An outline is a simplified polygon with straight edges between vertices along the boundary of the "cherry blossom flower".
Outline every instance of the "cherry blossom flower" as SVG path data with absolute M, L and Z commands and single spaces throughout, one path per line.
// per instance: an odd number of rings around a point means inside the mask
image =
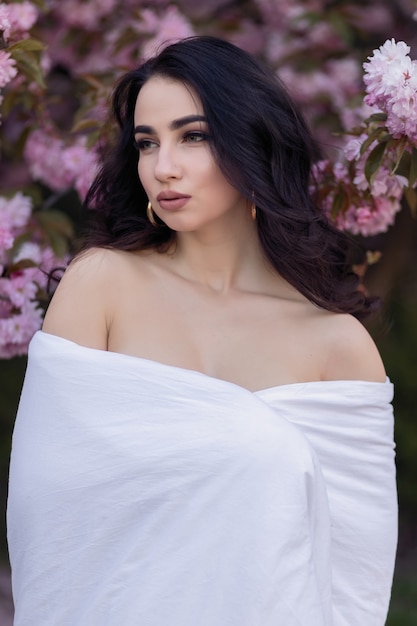
M 6 41 L 10 38 L 11 30 L 11 25 L 9 9 L 10 5 L 7 5 L 3 3 L 0 3 L 0 31 L 3 37 Z
M 143 23 L 142 28 L 146 31 L 155 34 L 152 38 L 146 42 L 142 49 L 142 54 L 145 59 L 156 54 L 161 47 L 190 36 L 196 34 L 190 23 L 179 11 L 176 6 L 169 6 L 161 17 L 149 9 L 142 10 L 142 19 Z
M 387 40 L 379 49 L 374 50 L 373 55 L 368 57 L 369 62 L 364 63 L 365 74 L 364 78 L 367 94 L 364 101 L 369 105 L 376 107 L 387 114 L 386 127 L 395 138 L 405 135 L 413 141 L 417 140 L 417 61 L 412 60 L 408 55 L 410 48 L 405 42 L 392 40 Z
M 2 257 L 2 253 L 6 250 L 10 249 L 13 245 L 14 241 L 14 237 L 11 231 L 3 226 L 0 226 L 0 260 Z
M 83 199 L 95 175 L 97 167 L 97 154 L 92 150 L 87 149 L 85 137 L 78 138 L 72 145 L 66 146 L 62 140 L 40 129 L 35 129 L 28 138 L 25 148 L 25 155 L 32 177 L 36 180 L 40 180 L 54 191 L 61 191 L 74 186 Z
M 29 31 L 33 26 L 37 20 L 39 15 L 39 12 L 36 6 L 31 2 L 25 0 L 22 2 L 16 2 L 8 5 L 8 14 L 11 26 L 11 30 L 20 34 Z
M 314 172 L 316 180 L 324 182 L 327 192 L 320 204 L 338 228 L 356 235 L 371 236 L 384 232 L 394 223 L 396 215 L 401 207 L 401 199 L 404 187 L 409 183 L 403 176 L 393 175 L 387 167 L 381 166 L 370 184 L 366 178 L 364 172 L 365 154 L 357 160 L 333 163 L 329 161 L 323 161 L 315 165 Z M 345 153 L 358 159 L 361 141 L 355 140 L 348 143 Z M 334 215 L 334 205 L 335 199 L 342 189 L 347 205 Z
M 11 358 L 15 356 L 26 354 L 29 342 L 35 332 L 40 329 L 42 323 L 43 311 L 36 302 L 30 300 L 26 302 L 20 312 L 12 315 L 5 315 L 5 311 L 4 307 L 0 307 L 0 358 Z
M 67 26 L 80 27 L 89 30 L 94 30 L 99 28 L 101 19 L 114 11 L 118 4 L 118 0 L 89 0 L 88 2 L 77 0 L 60 0 L 59 5 L 57 2 L 54 9 L 58 15 L 62 18 Z
M 38 233 L 31 227 L 33 231 L 32 240 L 28 241 L 21 237 L 27 236 L 27 230 L 32 218 L 32 204 L 31 199 L 19 192 L 11 198 L 0 198 L 0 358 L 7 358 L 26 353 L 29 342 L 35 331 L 41 327 L 43 310 L 38 301 L 40 290 L 46 291 L 49 273 L 55 268 L 67 264 L 68 259 L 58 259 L 50 247 L 41 238 L 37 241 Z
M 0 50 L 0 88 L 1 88 L 8 84 L 17 74 L 16 64 L 10 53 L 4 50 Z
M 26 300 L 34 300 L 38 287 L 27 274 L 25 271 L 21 271 L 14 274 L 9 279 L 0 278 L 0 293 L 9 300 L 13 307 L 20 308 L 24 306 Z
M 5 228 L 10 230 L 22 227 L 26 225 L 31 214 L 32 208 L 32 201 L 28 196 L 24 196 L 21 192 L 17 192 L 12 198 L 8 199 L 4 197 L 0 197 L 0 222 L 3 229 Z

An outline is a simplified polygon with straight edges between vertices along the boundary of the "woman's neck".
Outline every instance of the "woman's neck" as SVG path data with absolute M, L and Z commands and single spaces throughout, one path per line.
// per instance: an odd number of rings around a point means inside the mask
M 243 223 L 234 223 L 228 227 L 220 228 L 214 225 L 198 232 L 178 233 L 175 249 L 171 259 L 176 262 L 176 271 L 185 278 L 199 283 L 220 294 L 226 294 L 233 289 L 252 290 L 257 290 L 267 276 L 271 277 L 271 270 L 265 258 L 261 247 L 256 229 L 256 224 L 247 221 Z

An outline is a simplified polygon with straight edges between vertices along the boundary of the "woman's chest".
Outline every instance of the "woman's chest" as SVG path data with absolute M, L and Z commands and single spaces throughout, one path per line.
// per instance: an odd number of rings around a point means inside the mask
M 170 293 L 168 288 L 165 293 L 161 290 L 150 290 L 148 294 L 125 294 L 123 302 L 119 302 L 110 328 L 108 349 L 188 369 L 200 371 L 211 376 L 227 380 L 253 390 L 284 384 L 320 379 L 320 373 L 323 362 L 323 349 L 311 323 L 299 304 L 257 294 L 236 294 L 227 298 L 185 289 L 177 293 Z

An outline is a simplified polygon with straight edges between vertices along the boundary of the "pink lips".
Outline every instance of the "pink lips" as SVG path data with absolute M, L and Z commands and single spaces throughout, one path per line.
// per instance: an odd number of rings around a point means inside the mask
M 183 194 L 173 191 L 163 191 L 158 194 L 157 197 L 158 202 L 161 208 L 167 210 L 171 210 L 180 209 L 187 203 L 191 196 Z

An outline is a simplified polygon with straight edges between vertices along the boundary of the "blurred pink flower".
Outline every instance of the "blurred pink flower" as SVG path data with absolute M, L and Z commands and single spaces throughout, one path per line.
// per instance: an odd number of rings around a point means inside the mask
M 356 160 L 360 158 L 360 152 L 363 142 L 363 141 L 367 139 L 367 135 L 365 133 L 359 137 L 351 138 L 345 146 L 343 151 L 345 156 L 348 161 Z
M 35 180 L 40 180 L 54 191 L 63 190 L 73 185 L 79 193 L 81 198 L 83 198 L 95 175 L 97 168 L 97 154 L 92 150 L 87 148 L 85 137 L 77 138 L 73 145 L 66 146 L 62 140 L 48 134 L 44 131 L 37 129 L 30 134 L 25 147 L 25 157 L 28 163 L 31 174 Z
M 9 39 L 11 32 L 11 27 L 10 14 L 9 10 L 10 6 L 0 2 L 0 30 L 4 39 L 7 40 Z
M 41 249 L 39 244 L 31 241 L 29 242 L 25 242 L 21 245 L 16 253 L 13 257 L 13 263 L 17 263 L 22 260 L 29 260 L 36 264 L 40 264 L 42 259 Z
M 394 223 L 396 215 L 401 207 L 400 202 L 386 198 L 374 198 L 374 205 L 371 209 L 369 206 L 359 207 L 350 207 L 344 215 L 340 215 L 337 226 L 355 235 L 361 235 L 366 237 L 375 235 L 387 231 L 389 227 Z
M 34 300 L 38 287 L 32 280 L 31 276 L 23 270 L 14 274 L 9 278 L 0 278 L 0 294 L 2 298 L 7 298 L 14 307 L 19 308 L 23 307 L 27 300 Z
M 0 88 L 4 87 L 7 84 L 17 75 L 16 63 L 9 53 L 3 50 L 0 50 Z
M 39 15 L 39 12 L 37 8 L 33 3 L 26 0 L 22 2 L 17 2 L 8 5 L 10 23 L 12 31 L 17 31 L 19 34 L 24 33 L 31 29 L 37 20 Z
M 187 37 L 194 35 L 195 33 L 190 23 L 179 11 L 176 6 L 169 6 L 161 17 L 149 9 L 142 10 L 143 29 L 148 32 L 154 33 L 154 36 L 145 43 L 142 49 L 142 53 L 145 59 L 154 55 L 164 46 Z
M 118 0 L 90 0 L 87 2 L 80 0 L 62 0 L 53 7 L 62 20 L 66 27 L 80 27 L 87 30 L 94 30 L 99 28 L 101 19 L 112 13 L 119 3 Z
M 43 312 L 34 301 L 26 301 L 25 305 L 18 313 L 2 317 L 2 308 L 4 313 L 4 307 L 0 307 L 0 358 L 9 358 L 27 353 L 28 345 L 34 333 L 41 328 Z
M 91 149 L 87 149 L 85 139 L 81 138 L 72 146 L 65 148 L 62 153 L 63 167 L 73 182 L 74 186 L 83 201 L 89 188 L 97 172 L 98 161 L 96 153 Z
M 70 182 L 66 173 L 62 168 L 62 151 L 64 148 L 63 142 L 40 129 L 35 129 L 29 136 L 26 143 L 24 155 L 29 167 L 30 173 L 35 180 L 39 180 L 43 182 L 55 191 L 63 189 L 69 186 Z
M 27 223 L 31 214 L 32 208 L 32 201 L 28 196 L 24 196 L 21 192 L 17 192 L 13 197 L 9 199 L 4 197 L 0 197 L 0 221 L 3 229 L 7 229 L 11 230 L 14 228 L 19 228 L 25 226 Z
M 363 171 L 366 154 L 357 161 L 351 161 L 349 168 L 347 162 L 338 162 L 322 161 L 314 166 L 315 177 L 319 182 L 323 181 L 328 190 L 322 201 L 322 207 L 338 228 L 356 235 L 371 236 L 384 232 L 394 223 L 395 217 L 401 207 L 401 197 L 407 181 L 404 177 L 391 174 L 389 169 L 383 166 L 376 173 L 370 186 Z M 349 206 L 335 215 L 333 213 L 333 202 L 342 188 L 345 192 Z M 359 145 L 349 142 L 346 152 L 353 155 L 358 151 Z M 352 180 L 351 171 L 352 162 L 355 164 L 355 173 Z
M 9 250 L 13 245 L 14 241 L 14 237 L 10 229 L 4 227 L 4 226 L 0 225 L 0 259 L 2 259 L 2 254 L 5 250 Z
M 17 245 L 16 235 L 28 236 L 25 230 L 31 215 L 31 200 L 19 193 L 10 199 L 0 198 L 0 358 L 10 358 L 27 352 L 28 344 L 34 333 L 41 326 L 43 311 L 38 302 L 39 290 L 45 291 L 49 280 L 49 274 L 53 269 L 67 265 L 68 258 L 58 259 L 48 244 L 36 242 L 37 234 L 30 233 L 36 240 L 24 241 L 16 250 L 12 247 Z M 31 265 L 27 267 L 18 264 L 23 261 L 29 261 Z

